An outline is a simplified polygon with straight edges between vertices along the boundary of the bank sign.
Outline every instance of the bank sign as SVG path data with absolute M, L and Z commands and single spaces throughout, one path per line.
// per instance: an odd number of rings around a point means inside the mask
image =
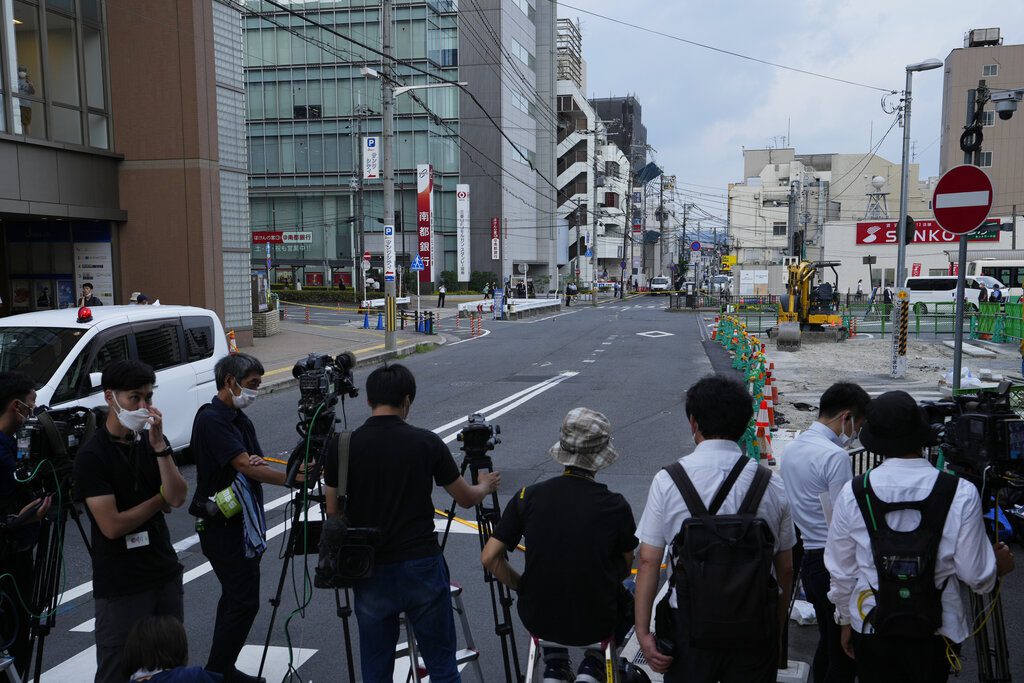
M 898 221 L 886 221 L 882 222 L 860 222 L 856 224 L 856 244 L 868 246 L 875 245 L 897 245 L 899 240 L 897 229 Z M 958 243 L 959 236 L 946 232 L 935 221 L 929 220 L 916 221 L 913 244 Z M 977 242 L 998 242 L 999 234 L 997 230 L 985 231 L 979 231 L 968 236 L 970 241 Z

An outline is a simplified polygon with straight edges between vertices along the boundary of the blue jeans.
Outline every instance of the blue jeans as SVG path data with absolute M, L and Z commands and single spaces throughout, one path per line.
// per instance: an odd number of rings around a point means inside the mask
M 396 647 L 399 635 L 399 615 L 403 612 L 415 635 L 417 646 L 433 683 L 461 682 L 456 663 L 457 646 L 453 612 L 451 604 L 449 574 L 442 555 L 376 566 L 372 576 L 354 587 L 354 608 L 359 630 L 360 663 L 363 683 L 392 683 Z

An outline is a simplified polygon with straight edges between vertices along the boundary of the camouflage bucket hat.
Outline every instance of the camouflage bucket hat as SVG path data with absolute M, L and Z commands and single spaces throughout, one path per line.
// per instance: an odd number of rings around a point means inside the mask
M 550 453 L 554 460 L 564 466 L 570 466 L 596 472 L 612 464 L 619 455 L 610 445 L 611 426 L 605 415 L 587 408 L 578 407 L 569 411 L 562 424 L 559 441 L 550 448 Z

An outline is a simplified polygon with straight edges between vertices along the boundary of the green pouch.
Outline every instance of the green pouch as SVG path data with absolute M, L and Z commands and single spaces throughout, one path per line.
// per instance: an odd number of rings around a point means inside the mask
M 241 512 L 242 508 L 241 503 L 230 486 L 214 494 L 213 498 L 219 509 L 225 518 L 229 519 Z

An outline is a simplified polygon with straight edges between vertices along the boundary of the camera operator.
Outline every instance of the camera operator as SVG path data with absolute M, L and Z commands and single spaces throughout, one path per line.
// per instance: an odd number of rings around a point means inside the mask
M 162 432 L 162 414 L 152 403 L 155 373 L 148 365 L 131 359 L 112 363 L 102 372 L 102 387 L 108 410 L 104 422 L 78 452 L 74 462 L 76 497 L 84 502 L 91 524 L 93 587 L 96 621 L 97 668 L 96 683 L 122 682 L 122 651 L 129 633 L 137 620 L 149 615 L 169 615 L 183 621 L 182 569 L 171 541 L 164 514 L 186 502 L 187 484 L 174 463 L 171 449 Z
M 197 486 L 190 512 L 199 517 L 197 524 L 202 552 L 210 562 L 221 585 L 213 636 L 206 669 L 224 676 L 226 683 L 261 680 L 238 671 L 235 663 L 259 610 L 260 561 L 267 544 L 262 483 L 285 485 L 286 473 L 266 465 L 252 420 L 242 411 L 257 398 L 264 371 L 259 359 L 240 353 L 223 357 L 215 366 L 216 397 L 196 415 L 191 444 L 196 461 Z M 214 496 L 232 503 L 221 508 L 210 502 Z
M 399 614 L 404 613 L 411 624 L 431 680 L 440 683 L 461 680 L 456 665 L 457 644 L 450 595 L 450 577 L 434 529 L 433 483 L 442 487 L 464 508 L 473 507 L 498 488 L 500 475 L 494 472 L 480 472 L 477 485 L 471 485 L 462 477 L 449 449 L 435 433 L 406 423 L 416 392 L 415 378 L 401 363 L 379 367 L 367 377 L 366 396 L 373 415 L 351 435 L 346 516 L 349 527 L 372 527 L 380 530 L 375 548 L 376 563 L 371 576 L 354 586 L 355 612 L 359 630 L 360 660 L 363 683 L 382 683 L 392 681 Z M 325 460 L 327 514 L 337 515 L 338 462 L 334 456 Z
M 17 457 L 17 445 L 14 435 L 34 411 L 36 394 L 33 380 L 21 372 L 2 372 L 0 376 L 0 523 L 9 527 L 0 531 L 0 592 L 8 595 L 14 604 L 18 620 L 17 629 L 10 651 L 19 674 L 23 676 L 29 664 L 30 652 L 29 636 L 33 564 L 32 551 L 38 539 L 38 521 L 44 517 L 50 506 L 50 499 L 26 499 L 14 477 Z M 25 520 L 18 525 L 17 519 Z
M 952 643 L 964 642 L 970 631 L 961 598 L 960 581 L 980 595 L 992 591 L 997 577 L 1012 571 L 1014 562 L 1007 546 L 999 541 L 992 546 L 986 536 L 978 490 L 970 482 L 939 471 L 922 456 L 924 447 L 934 442 L 934 433 L 923 411 L 907 392 L 895 391 L 880 395 L 869 403 L 860 439 L 865 448 L 885 457 L 883 464 L 845 485 L 837 499 L 825 549 L 825 564 L 831 576 L 830 600 L 835 604 L 843 648 L 856 662 L 858 680 L 864 683 L 895 681 L 938 683 L 948 680 Z M 878 566 L 893 568 L 880 576 Z

